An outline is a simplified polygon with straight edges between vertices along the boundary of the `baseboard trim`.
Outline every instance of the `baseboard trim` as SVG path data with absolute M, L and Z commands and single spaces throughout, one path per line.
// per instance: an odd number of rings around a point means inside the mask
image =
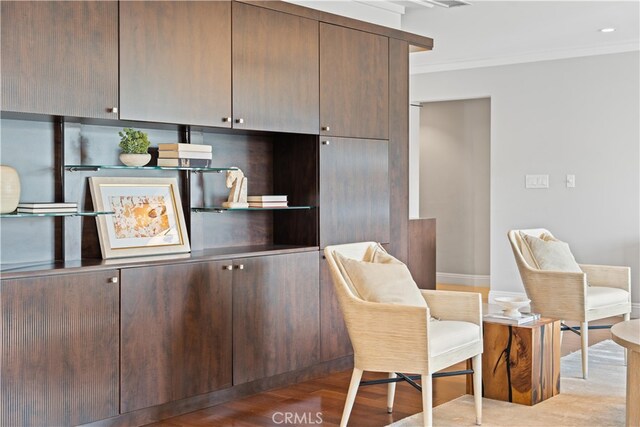
M 445 284 L 450 284 L 479 287 L 490 287 L 490 275 L 475 275 L 461 274 L 441 272 L 436 272 L 436 283 Z
M 526 293 L 522 292 L 515 292 L 497 291 L 491 290 L 489 293 L 489 303 L 494 305 L 496 297 L 526 297 Z M 635 319 L 640 318 L 640 303 L 632 303 L 631 318 Z

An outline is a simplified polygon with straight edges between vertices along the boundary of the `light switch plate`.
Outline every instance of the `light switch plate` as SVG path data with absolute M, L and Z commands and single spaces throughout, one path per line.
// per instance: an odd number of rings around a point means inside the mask
M 570 174 L 566 175 L 566 186 L 569 188 L 573 188 L 576 186 L 575 175 L 568 175 Z
M 526 175 L 526 179 L 525 184 L 526 188 L 531 189 L 542 189 L 549 188 L 549 175 Z

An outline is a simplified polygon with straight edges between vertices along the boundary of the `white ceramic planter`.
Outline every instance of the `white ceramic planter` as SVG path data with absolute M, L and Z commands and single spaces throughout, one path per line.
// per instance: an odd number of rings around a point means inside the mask
M 19 202 L 21 189 L 19 176 L 16 170 L 9 166 L 0 165 L 0 213 L 9 213 L 15 211 Z
M 146 165 L 151 159 L 151 155 L 147 153 L 143 154 L 139 154 L 121 153 L 119 156 L 120 161 L 127 166 L 137 167 Z

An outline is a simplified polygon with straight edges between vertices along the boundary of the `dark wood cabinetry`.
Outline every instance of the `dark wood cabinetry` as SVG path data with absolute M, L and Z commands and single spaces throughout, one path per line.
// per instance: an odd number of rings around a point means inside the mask
M 320 246 L 365 241 L 389 242 L 389 206 L 388 143 L 383 140 L 374 140 L 321 137 L 319 170 L 320 170 Z
M 324 361 L 335 359 L 353 354 L 353 350 L 336 294 L 328 264 L 324 256 L 321 251 L 320 260 L 320 335 L 321 360 Z
M 319 100 L 318 22 L 308 19 L 259 7 L 238 3 L 233 3 L 233 96 L 234 128 L 286 132 L 318 134 Z
M 119 402 L 118 353 L 119 288 L 117 271 L 104 271 L 97 273 L 67 274 L 23 279 L 5 279 L 0 282 L 2 341 L 0 364 L 1 389 L 0 424 L 6 426 L 76 425 L 111 417 L 117 415 Z
M 3 111 L 21 112 L 99 118 L 118 118 L 111 109 L 118 106 L 118 1 L 93 1 L 71 2 L 45 1 L 1 1 L 1 93 L 1 107 Z
M 120 119 L 226 127 L 231 127 L 231 1 L 170 1 L 166 2 L 140 1 L 121 1 L 120 9 Z
M 384 139 L 389 138 L 389 41 L 386 37 L 339 26 L 320 23 L 320 134 L 333 136 Z
M 121 409 L 123 413 L 201 394 L 231 386 L 232 379 L 231 338 L 231 296 L 232 271 L 226 267 L 231 266 L 230 262 L 211 262 L 126 269 L 122 270 L 121 299 Z
M 319 317 L 317 252 L 250 258 L 234 260 L 233 307 L 233 357 L 234 385 L 259 379 L 310 366 L 318 361 L 319 353 Z

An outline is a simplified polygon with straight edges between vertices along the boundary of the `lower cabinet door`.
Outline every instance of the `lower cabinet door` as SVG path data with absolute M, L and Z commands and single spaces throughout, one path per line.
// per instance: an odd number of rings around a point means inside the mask
M 353 354 L 353 350 L 336 293 L 334 287 L 329 267 L 327 261 L 321 253 L 320 258 L 320 319 L 321 341 L 321 360 L 326 361 L 335 359 Z
M 121 409 L 122 413 L 186 398 L 231 386 L 232 381 L 231 300 L 232 270 L 227 268 L 232 262 L 204 262 L 200 263 L 122 269 L 121 294 Z
M 319 301 L 317 252 L 258 257 L 234 260 L 233 303 L 233 376 L 234 384 L 239 384 L 310 366 L 318 361 L 319 353 Z
M 112 417 L 118 414 L 118 333 L 119 297 L 118 270 L 2 280 L 0 287 L 2 338 L 0 362 L 0 426 L 50 426 L 77 425 Z

